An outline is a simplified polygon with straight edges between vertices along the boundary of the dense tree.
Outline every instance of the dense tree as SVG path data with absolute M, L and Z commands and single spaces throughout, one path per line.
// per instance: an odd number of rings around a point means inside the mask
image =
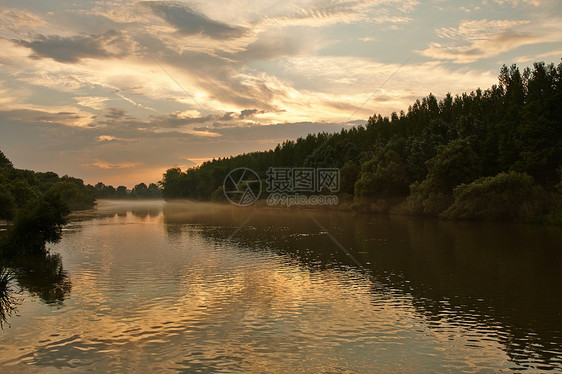
M 442 215 L 446 218 L 465 219 L 498 220 L 527 221 L 542 214 L 546 209 L 548 198 L 543 189 L 536 183 L 532 177 L 526 174 L 511 171 L 510 173 L 503 172 L 495 176 L 480 178 L 469 184 L 462 184 L 454 189 L 454 203 Z
M 62 227 L 65 223 L 70 210 L 87 209 L 94 206 L 94 198 L 81 179 L 66 176 L 60 177 L 54 172 L 36 172 L 14 168 L 12 164 L 1 151 L 0 154 L 0 219 L 7 219 L 11 221 L 7 238 L 0 238 L 0 254 L 10 253 L 15 251 L 32 252 L 40 252 L 46 243 L 58 240 Z
M 405 162 L 402 156 L 390 147 L 380 148 L 371 159 L 363 164 L 362 168 L 361 177 L 355 185 L 355 196 L 359 198 L 380 197 L 385 198 L 397 196 L 407 196 L 410 182 Z
M 0 169 L 12 169 L 13 167 L 13 165 L 11 161 L 5 156 L 3 152 L 0 151 Z
M 447 94 L 441 101 L 431 94 L 415 102 L 406 112 L 394 113 L 389 117 L 373 115 L 364 126 L 351 127 L 334 134 L 321 133 L 281 143 L 275 149 L 209 161 L 185 171 L 175 168 L 167 170 L 162 179 L 163 198 L 186 198 L 207 200 L 218 197 L 218 192 L 228 172 L 239 167 L 252 168 L 264 180 L 268 167 L 339 167 L 342 172 L 342 193 L 352 193 L 359 204 L 366 199 L 394 199 L 408 196 L 412 213 L 436 215 L 445 210 L 453 203 L 453 189 L 461 184 L 469 184 L 478 178 L 494 176 L 504 172 L 514 171 L 527 174 L 549 194 L 553 194 L 559 184 L 562 153 L 562 63 L 557 66 L 535 63 L 532 69 L 519 70 L 515 65 L 502 67 L 497 84 L 486 90 L 479 90 L 454 96 Z M 353 189 L 348 185 L 355 177 L 357 180 Z M 361 171 L 356 174 L 353 170 L 353 164 Z
M 116 192 L 115 194 L 116 198 L 126 198 L 127 196 L 127 189 L 126 187 L 121 185 L 116 188 Z
M 67 216 L 71 212 L 66 203 L 59 194 L 54 191 L 49 191 L 30 202 L 20 211 L 15 218 L 10 238 L 14 247 L 18 249 L 20 252 L 35 253 L 42 251 L 46 242 L 55 243 L 60 240 L 63 226 L 67 223 Z
M 144 183 L 140 183 L 136 185 L 135 185 L 133 189 L 132 190 L 132 194 L 139 197 L 145 197 L 147 194 L 148 188 L 146 184 Z
M 4 185 L 0 184 L 0 219 L 12 219 L 15 214 L 17 206 L 16 207 L 16 202 L 13 196 L 10 192 Z
M 446 145 L 440 147 L 436 156 L 427 162 L 428 168 L 428 173 L 426 178 L 421 182 L 415 182 L 411 187 L 411 194 L 409 199 L 410 209 L 415 213 L 422 213 L 426 215 L 436 215 L 446 209 L 452 202 L 452 194 L 454 187 L 462 183 L 469 183 L 476 179 L 479 175 L 480 167 L 480 159 L 469 143 L 463 139 L 457 139 L 450 142 Z
M 349 160 L 340 169 L 340 176 L 341 180 L 340 191 L 351 196 L 354 194 L 355 185 L 357 182 L 360 175 L 360 169 L 358 165 L 353 161 Z

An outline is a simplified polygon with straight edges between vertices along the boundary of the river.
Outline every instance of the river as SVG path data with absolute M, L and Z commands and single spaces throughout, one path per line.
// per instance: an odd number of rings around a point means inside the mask
M 562 227 L 504 224 L 443 222 L 418 218 L 356 215 L 346 212 L 241 208 L 190 203 L 101 201 L 96 209 L 73 217 L 60 242 L 49 246 L 50 254 L 21 267 L 17 279 L 17 314 L 8 318 L 0 335 L 0 372 L 158 372 L 325 372 L 336 373 L 405 372 L 521 372 L 562 371 Z

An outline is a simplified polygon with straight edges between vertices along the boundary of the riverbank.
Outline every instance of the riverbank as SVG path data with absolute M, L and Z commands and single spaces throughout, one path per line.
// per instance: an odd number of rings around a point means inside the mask
M 405 216 L 421 218 L 428 218 L 442 221 L 475 222 L 522 223 L 528 224 L 562 226 L 562 213 L 539 216 L 535 216 L 528 220 L 476 219 L 464 219 L 439 216 L 434 216 L 413 213 L 407 199 L 376 200 L 370 201 L 356 202 L 349 200 L 343 200 L 338 205 L 310 206 L 294 205 L 290 206 L 280 205 L 268 205 L 265 199 L 260 199 L 253 204 L 248 206 L 238 206 L 225 202 L 220 202 L 200 201 L 185 199 L 168 199 L 161 201 L 179 208 L 183 205 L 184 209 L 193 209 L 198 212 L 202 212 L 208 209 L 216 212 L 217 210 L 226 212 L 239 210 L 243 211 L 255 209 L 277 211 L 275 210 L 290 211 L 328 211 L 347 212 L 360 215 L 387 216 Z M 108 202 L 111 200 L 104 200 Z

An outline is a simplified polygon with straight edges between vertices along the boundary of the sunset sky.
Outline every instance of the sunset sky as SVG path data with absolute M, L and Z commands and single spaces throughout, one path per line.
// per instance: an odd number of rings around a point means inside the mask
M 441 99 L 448 91 L 454 94 L 494 85 L 502 63 L 527 67 L 535 60 L 558 64 L 562 55 L 562 0 L 491 0 L 469 1 L 430 0 L 314 1 L 304 0 L 176 1 L 0 1 L 0 149 L 17 167 L 72 175 L 92 184 L 99 182 L 127 186 L 158 181 L 167 167 L 191 167 L 205 160 L 275 147 L 278 142 L 320 131 L 334 131 L 345 126 L 365 123 L 370 115 L 402 110 L 431 92 Z

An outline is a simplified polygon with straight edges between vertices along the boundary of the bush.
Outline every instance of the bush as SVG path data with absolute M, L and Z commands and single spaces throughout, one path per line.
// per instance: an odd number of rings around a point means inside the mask
M 545 191 L 540 186 L 536 184 L 533 178 L 526 174 L 512 171 L 508 173 L 504 172 L 492 177 L 481 178 L 469 184 L 463 184 L 454 189 L 454 204 L 441 215 L 444 219 L 473 219 L 501 221 L 528 221 L 546 213 L 549 199 Z
M 15 218 L 13 226 L 10 233 L 10 239 L 12 243 L 12 248 L 25 253 L 34 253 L 41 252 L 44 248 L 47 242 L 55 243 L 60 240 L 62 232 L 62 228 L 67 222 L 67 217 L 70 212 L 68 207 L 59 194 L 49 191 L 28 204 L 22 209 L 18 213 Z
M 53 193 L 59 195 L 64 202 L 68 205 L 69 209 L 73 211 L 78 210 L 83 210 L 91 208 L 94 204 L 95 200 L 93 194 L 84 187 L 84 186 L 70 180 L 62 180 L 53 185 L 50 190 Z
M 408 204 L 413 214 L 421 214 L 431 216 L 436 216 L 448 208 L 453 203 L 452 193 L 454 188 L 460 184 L 473 181 L 478 176 L 480 159 L 467 140 L 458 139 L 452 141 L 448 144 L 440 148 L 437 154 L 434 158 L 427 162 L 428 168 L 428 173 L 426 179 L 420 183 L 416 182 L 410 186 L 411 195 L 408 198 Z
M 408 177 L 407 168 L 404 162 L 398 153 L 392 150 L 379 150 L 371 159 L 363 164 L 360 178 L 355 184 L 355 196 L 360 199 L 369 198 L 386 198 L 400 196 L 407 196 L 410 182 Z

